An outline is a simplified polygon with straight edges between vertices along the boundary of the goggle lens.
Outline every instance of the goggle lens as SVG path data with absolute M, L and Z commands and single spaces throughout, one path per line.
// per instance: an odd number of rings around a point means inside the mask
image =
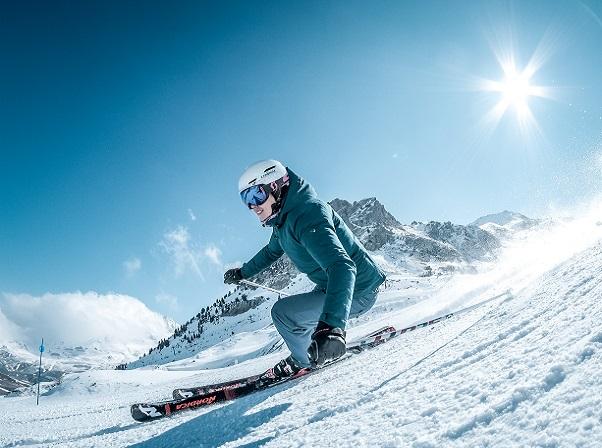
M 250 209 L 252 205 L 253 206 L 258 206 L 264 203 L 268 198 L 269 194 L 266 190 L 262 185 L 256 185 L 243 190 L 240 194 L 242 200 Z

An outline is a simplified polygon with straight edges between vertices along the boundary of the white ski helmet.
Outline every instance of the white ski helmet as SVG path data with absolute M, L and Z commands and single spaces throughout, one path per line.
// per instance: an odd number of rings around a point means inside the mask
M 238 187 L 239 193 L 255 185 L 267 185 L 282 178 L 288 174 L 283 164 L 275 160 L 270 159 L 268 160 L 260 161 L 253 164 L 246 169 L 239 179 Z

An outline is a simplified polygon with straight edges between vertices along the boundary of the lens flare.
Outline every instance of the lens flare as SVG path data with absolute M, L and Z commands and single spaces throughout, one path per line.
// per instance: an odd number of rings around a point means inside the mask
M 500 78 L 496 80 L 479 78 L 476 85 L 477 90 L 497 95 L 497 101 L 485 115 L 481 124 L 491 132 L 495 130 L 504 116 L 512 110 L 521 133 L 525 137 L 529 138 L 535 135 L 544 136 L 529 104 L 533 98 L 552 98 L 552 88 L 535 84 L 534 80 L 535 76 L 553 52 L 553 48 L 556 41 L 555 33 L 548 33 L 542 39 L 526 65 L 522 69 L 518 68 L 514 50 L 516 46 L 512 38 L 492 40 L 492 48 L 501 70 Z
M 504 73 L 503 79 L 499 81 L 485 80 L 481 85 L 481 90 L 499 93 L 499 99 L 495 106 L 490 110 L 486 116 L 486 121 L 495 128 L 509 109 L 513 109 L 519 124 L 521 131 L 526 134 L 535 129 L 539 131 L 539 126 L 529 106 L 529 99 L 532 97 L 547 97 L 546 87 L 533 85 L 531 80 L 534 73 L 529 67 L 521 71 L 518 70 L 513 61 L 506 64 L 502 64 L 502 69 Z

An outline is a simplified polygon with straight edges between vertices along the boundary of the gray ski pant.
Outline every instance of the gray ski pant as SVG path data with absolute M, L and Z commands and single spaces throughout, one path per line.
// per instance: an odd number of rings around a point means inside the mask
M 324 306 L 326 295 L 323 290 L 316 289 L 310 292 L 288 296 L 277 301 L 273 306 L 271 312 L 273 323 L 287 345 L 296 364 L 302 367 L 310 367 L 310 362 L 306 353 L 311 341 L 311 336 L 317 324 Z M 353 296 L 349 318 L 354 318 L 368 311 L 375 303 L 378 291 L 378 287 L 372 289 L 356 292 Z

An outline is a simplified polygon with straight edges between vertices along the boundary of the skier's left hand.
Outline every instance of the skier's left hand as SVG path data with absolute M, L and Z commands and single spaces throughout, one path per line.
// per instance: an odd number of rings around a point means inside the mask
M 242 273 L 240 268 L 233 268 L 235 269 L 230 269 L 224 273 L 224 283 L 227 284 L 238 284 L 240 280 L 244 279 L 243 278 Z
M 345 331 L 340 328 L 332 327 L 324 322 L 320 321 L 312 335 L 312 341 L 307 351 L 309 359 L 313 367 L 320 367 L 326 363 L 337 359 L 346 353 Z

